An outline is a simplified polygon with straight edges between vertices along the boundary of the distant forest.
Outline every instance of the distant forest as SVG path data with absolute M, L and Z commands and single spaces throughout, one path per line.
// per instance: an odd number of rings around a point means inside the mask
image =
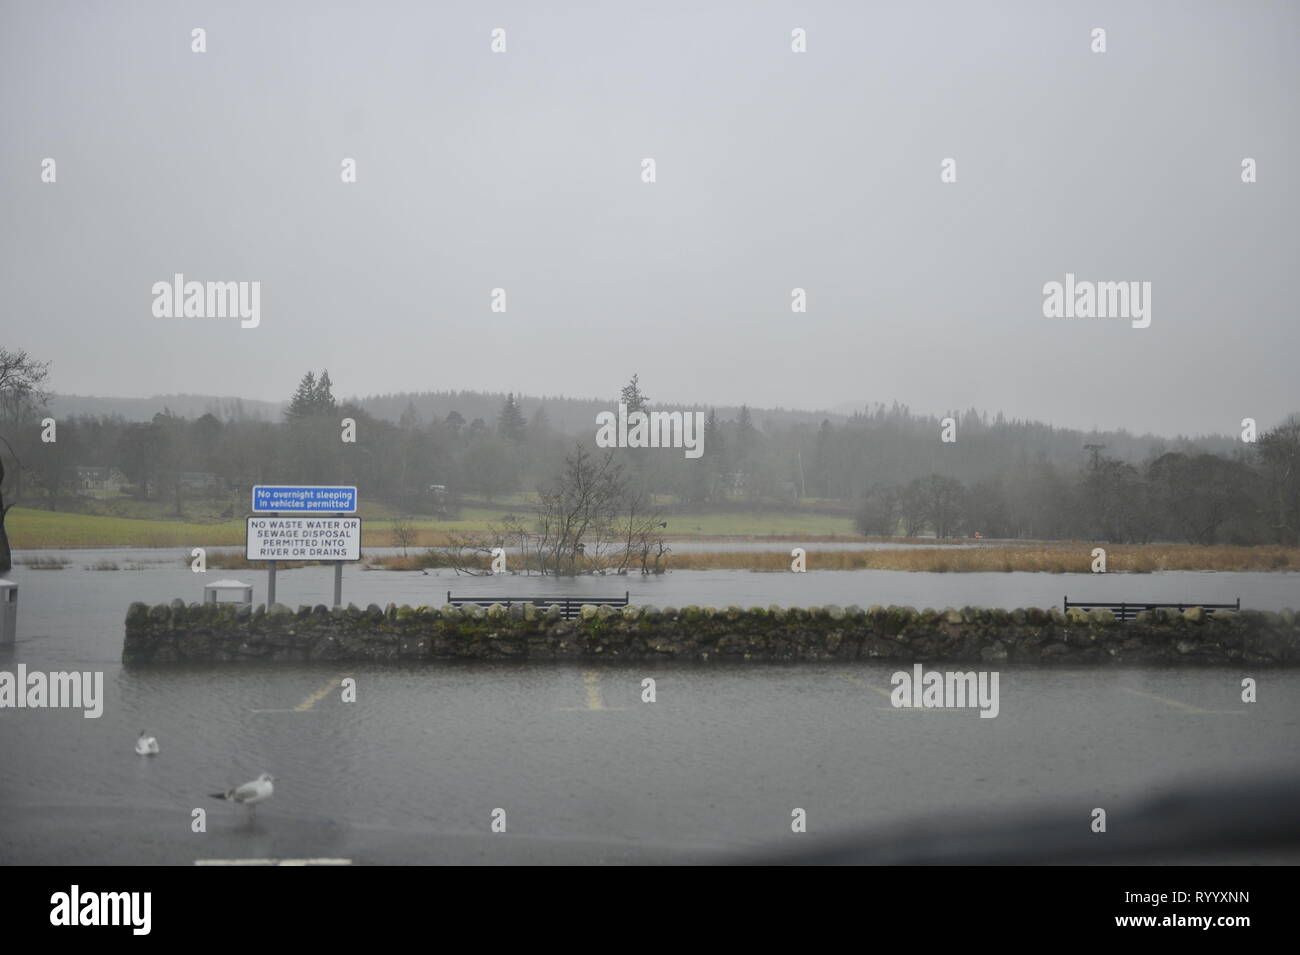
M 850 416 L 746 407 L 705 409 L 704 457 L 690 461 L 677 449 L 623 449 L 614 452 L 640 489 L 658 496 L 666 513 L 727 509 L 804 509 L 853 514 L 861 534 L 881 535 L 1131 541 L 1174 540 L 1201 543 L 1300 543 L 1300 414 L 1249 442 L 1224 437 L 1167 439 L 1116 432 L 1086 432 L 969 411 L 922 415 L 896 404 L 874 404 Z M 615 408 L 615 401 L 459 392 L 384 395 L 339 401 L 328 373 L 307 374 L 284 405 L 184 396 L 142 421 L 140 398 L 121 413 L 66 413 L 71 409 L 128 400 L 50 397 L 45 406 L 59 414 L 57 443 L 41 444 L 38 408 L 27 407 L 23 421 L 8 420 L 4 432 L 29 474 L 23 505 L 73 508 L 90 472 L 120 474 L 129 495 L 175 502 L 178 513 L 186 498 L 219 493 L 237 502 L 256 483 L 337 483 L 358 485 L 365 500 L 381 500 L 406 513 L 453 515 L 458 499 L 468 496 L 492 500 L 517 491 L 531 492 L 558 473 L 575 440 L 593 444 L 596 413 Z M 634 381 L 624 392 L 649 410 L 688 410 L 649 400 Z M 956 419 L 956 441 L 939 440 L 943 417 Z M 340 440 L 342 418 L 355 419 L 355 444 Z

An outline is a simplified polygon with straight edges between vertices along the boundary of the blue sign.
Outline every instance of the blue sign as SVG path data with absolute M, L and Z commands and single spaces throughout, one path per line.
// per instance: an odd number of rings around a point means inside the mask
M 357 509 L 357 490 L 355 486 L 254 486 L 252 493 L 252 512 L 257 513 L 299 513 L 303 512 L 354 513 Z

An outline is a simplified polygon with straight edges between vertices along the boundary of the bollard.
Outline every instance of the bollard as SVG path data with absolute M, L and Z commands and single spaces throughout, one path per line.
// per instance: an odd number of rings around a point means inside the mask
M 16 641 L 16 624 L 18 584 L 0 577 L 0 646 L 14 645 Z
M 237 606 L 251 606 L 253 589 L 251 585 L 232 579 L 223 579 L 204 586 L 204 603 L 233 602 Z M 238 595 L 234 601 L 221 601 L 219 595 L 223 593 L 233 593 Z

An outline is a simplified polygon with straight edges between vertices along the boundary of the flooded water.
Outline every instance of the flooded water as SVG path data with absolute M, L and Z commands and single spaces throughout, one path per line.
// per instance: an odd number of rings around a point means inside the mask
M 521 575 L 471 576 L 444 569 L 422 572 L 363 570 L 356 564 L 344 566 L 343 603 L 441 605 L 448 594 L 517 596 L 562 595 L 631 595 L 631 601 L 659 606 L 726 606 L 899 605 L 917 607 L 1060 607 L 1066 595 L 1072 600 L 1231 603 L 1240 598 L 1243 609 L 1272 610 L 1300 607 L 1300 573 L 1225 573 L 1184 571 L 1144 574 L 930 573 L 872 570 L 853 571 L 755 572 L 740 570 L 675 571 L 659 576 L 591 576 L 560 578 Z M 125 611 L 131 602 L 202 601 L 203 584 L 230 577 L 254 586 L 254 602 L 265 602 L 267 574 L 264 570 L 190 572 L 188 552 L 177 549 L 98 550 L 18 552 L 17 560 L 60 556 L 71 562 L 62 570 L 39 570 L 19 565 L 8 577 L 20 583 L 20 638 L 53 635 L 71 607 L 88 631 L 113 635 L 102 647 L 97 640 L 96 660 L 117 659 Z M 325 565 L 277 572 L 277 601 L 289 605 L 333 603 L 333 570 Z M 135 570 L 91 570 L 86 568 L 105 563 Z
M 199 600 L 203 582 L 235 575 L 264 592 L 264 573 L 189 573 L 176 550 L 76 552 L 64 571 L 18 569 L 20 631 L 17 647 L 0 650 L 0 670 L 102 670 L 107 700 L 99 720 L 68 710 L 0 710 L 0 862 L 189 863 L 199 858 L 346 857 L 360 863 L 429 862 L 681 861 L 788 841 L 792 807 L 807 810 L 810 832 L 833 833 L 927 814 L 992 813 L 1014 806 L 1091 807 L 1165 790 L 1174 781 L 1295 767 L 1300 727 L 1300 671 L 1004 668 L 998 718 L 980 719 L 975 710 L 899 711 L 888 704 L 892 667 L 869 665 L 724 666 L 438 665 L 400 666 L 234 665 L 188 668 L 126 668 L 119 663 L 126 607 L 132 601 Z M 622 593 L 661 605 L 867 604 L 1049 606 L 1071 598 L 1233 600 L 1269 609 L 1296 602 L 1297 574 L 1158 574 L 1129 577 L 812 572 L 802 575 L 728 571 L 680 572 L 660 578 L 492 579 L 346 569 L 344 599 L 357 603 L 440 603 L 448 590 L 470 593 Z M 250 824 L 242 810 L 206 796 L 266 771 L 276 776 L 276 795 Z M 320 567 L 280 573 L 280 598 L 289 604 L 329 602 L 332 574 Z M 131 748 L 141 729 L 159 737 L 161 756 L 138 758 Z M 1259 703 L 1240 702 L 1242 675 L 1260 679 Z M 489 833 L 494 809 L 507 812 L 509 840 Z M 347 675 L 357 680 L 357 702 L 343 703 L 337 682 Z M 190 832 L 194 808 L 208 811 L 208 832 Z M 145 570 L 83 570 L 103 559 Z M 645 677 L 657 680 L 656 702 L 641 701 Z
M 806 542 L 793 539 L 783 542 L 774 542 L 770 540 L 682 540 L 669 542 L 672 553 L 736 552 L 740 553 L 767 552 L 788 554 L 794 547 L 801 547 L 810 553 L 816 551 L 904 551 L 939 547 L 962 550 L 989 545 L 973 542 L 967 543 L 925 544 L 858 540 Z

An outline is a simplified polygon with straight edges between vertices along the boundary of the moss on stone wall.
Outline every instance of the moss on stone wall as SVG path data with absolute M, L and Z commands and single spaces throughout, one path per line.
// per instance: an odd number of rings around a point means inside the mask
M 280 661 L 411 661 L 448 659 L 766 661 L 849 661 L 1126 664 L 1300 665 L 1300 626 L 1293 611 L 1204 614 L 1201 610 L 1147 612 L 1127 625 L 1107 613 L 1028 608 L 1011 611 L 970 607 L 940 611 L 896 607 L 724 608 L 631 606 L 624 608 L 584 606 L 579 619 L 563 620 L 558 607 L 542 608 L 528 604 L 452 607 L 327 608 L 322 606 L 236 608 L 232 605 L 185 603 L 178 599 L 167 605 L 132 604 L 127 614 L 123 659 L 127 664 L 257 660 Z

